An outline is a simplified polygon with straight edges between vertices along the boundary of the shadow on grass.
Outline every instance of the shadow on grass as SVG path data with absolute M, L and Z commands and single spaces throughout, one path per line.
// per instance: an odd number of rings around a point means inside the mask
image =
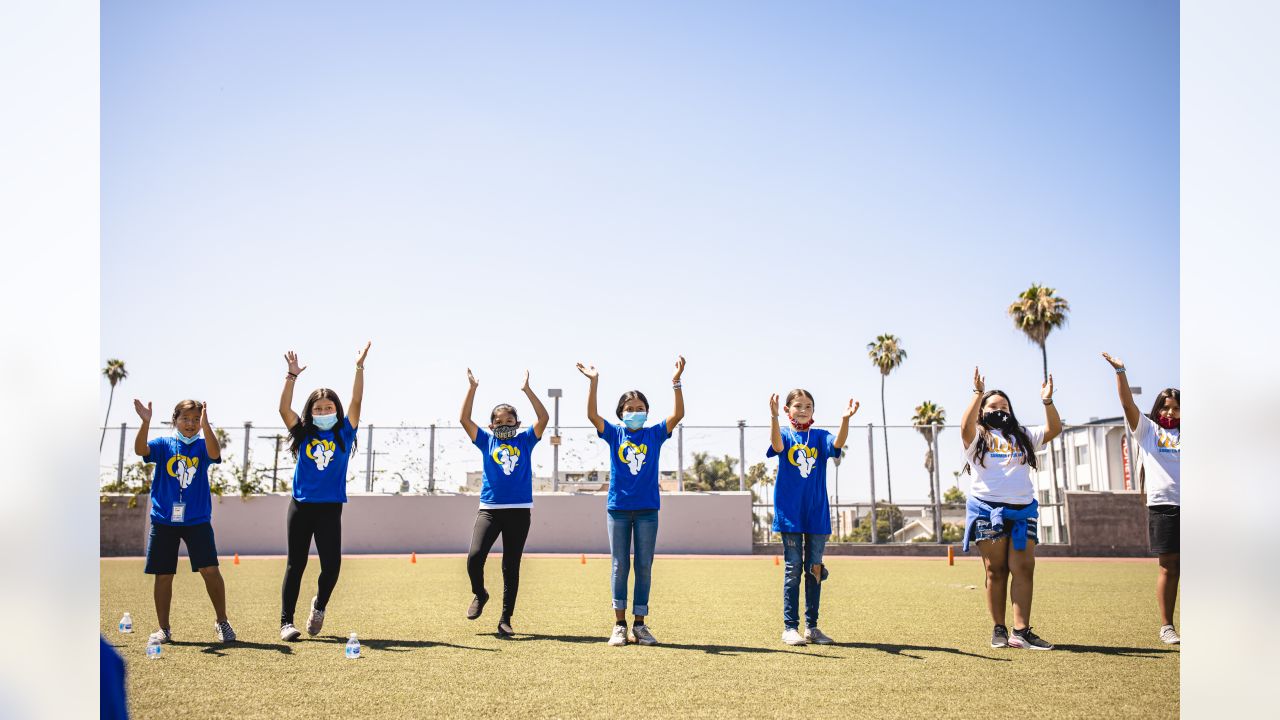
M 1007 658 L 1000 658 L 968 652 L 955 648 L 932 646 L 907 645 L 884 643 L 838 642 L 834 646 L 856 649 L 864 649 L 877 650 L 892 655 L 906 657 L 919 660 L 924 660 L 922 656 L 911 654 L 910 651 L 921 652 L 941 652 L 1000 662 L 1012 662 Z
M 809 652 L 777 648 L 702 644 L 680 644 L 661 642 L 655 647 L 662 648 L 699 651 L 712 655 L 728 655 L 770 653 L 794 654 L 808 657 L 838 659 L 838 656 L 820 654 Z M 605 644 L 608 638 L 604 636 L 549 635 L 516 633 L 518 634 L 509 640 L 516 642 L 549 640 L 559 642 L 583 644 Z M 477 635 L 488 635 L 488 633 L 481 633 Z
M 182 647 L 197 647 L 202 648 L 201 652 L 221 657 L 229 654 L 224 650 L 233 649 L 268 650 L 290 655 L 293 651 L 289 645 L 282 643 L 259 643 L 236 640 L 230 643 L 209 642 L 175 641 L 167 644 Z
M 1075 653 L 1090 653 L 1126 657 L 1139 657 L 1151 659 L 1157 659 L 1164 655 L 1178 652 L 1172 649 L 1158 648 L 1144 648 L 1112 646 L 1057 644 L 1054 650 Z
M 453 644 L 446 642 L 423 640 L 399 640 L 393 639 L 359 638 L 361 646 L 380 651 L 401 652 L 413 649 L 424 649 L 437 647 L 492 652 L 498 652 L 492 648 L 484 648 Z M 331 635 L 317 637 L 320 641 L 345 644 L 349 638 Z

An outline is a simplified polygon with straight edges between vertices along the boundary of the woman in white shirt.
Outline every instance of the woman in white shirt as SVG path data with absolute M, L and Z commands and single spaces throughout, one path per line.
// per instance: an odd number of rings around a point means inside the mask
M 1179 644 L 1180 640 L 1173 623 L 1180 573 L 1180 390 L 1167 387 L 1159 393 L 1149 414 L 1143 415 L 1134 400 L 1123 362 L 1104 352 L 1103 356 L 1116 372 L 1117 388 L 1128 426 L 1138 447 L 1137 454 L 1141 463 L 1144 489 L 1147 498 L 1149 535 L 1152 553 L 1157 554 L 1160 571 L 1157 577 L 1157 600 L 1162 623 L 1158 637 L 1166 644 Z

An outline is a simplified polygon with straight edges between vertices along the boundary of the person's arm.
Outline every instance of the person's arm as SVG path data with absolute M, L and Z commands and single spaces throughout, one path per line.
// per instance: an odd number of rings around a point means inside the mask
M 355 374 L 350 402 L 347 408 L 347 419 L 353 428 L 358 427 L 361 413 L 364 384 L 364 362 L 372 343 L 368 340 L 366 346 L 360 354 L 356 363 Z
M 779 397 L 776 393 L 771 395 L 770 400 L 771 424 L 771 447 L 774 453 L 781 453 L 784 449 L 784 445 L 780 430 L 779 421 Z
M 843 415 L 841 424 L 833 445 L 838 450 L 842 448 L 846 441 L 848 436 L 850 420 L 860 407 L 860 402 L 850 399 L 847 408 Z
M 149 401 L 144 407 L 139 399 L 134 399 L 134 407 L 141 420 L 140 426 L 134 442 L 134 453 L 141 457 L 144 457 L 150 454 L 148 442 L 149 424 L 152 417 L 152 405 Z
M 676 364 L 676 369 L 673 376 L 674 408 L 672 414 L 666 419 L 666 427 L 668 436 L 672 434 L 685 415 L 681 381 L 681 377 L 685 364 L 685 358 L 679 355 Z
M 470 440 L 475 443 L 477 435 L 478 428 L 471 418 L 472 414 L 475 393 L 478 383 L 469 367 L 467 370 L 467 377 L 469 385 L 460 414 L 460 421 L 462 426 L 467 433 Z
M 531 388 L 529 382 L 529 373 L 526 369 L 522 390 L 534 408 L 537 418 L 533 428 L 534 433 L 537 438 L 541 439 L 549 421 L 550 417 L 544 405 L 536 394 Z
M 287 372 L 279 404 L 279 413 L 287 430 L 291 430 L 299 423 L 299 417 L 291 408 L 296 379 L 301 372 L 305 370 L 307 366 L 299 366 L 296 353 L 289 350 L 284 356 L 287 362 Z
M 1128 382 L 1125 365 L 1120 359 L 1114 358 L 1105 352 L 1101 355 L 1112 366 L 1116 373 L 1117 389 L 1123 409 L 1125 418 L 1130 431 L 1137 431 L 1142 413 L 1133 398 L 1132 391 Z
M 207 455 L 211 461 L 220 461 L 220 445 L 216 435 L 207 418 L 207 401 L 202 406 L 200 421 L 201 428 L 204 434 L 204 438 Z
M 577 367 L 589 380 L 589 391 L 587 403 L 587 417 L 598 433 L 603 433 L 605 428 L 605 421 L 597 411 L 597 401 L 598 371 L 594 365 L 586 366 L 581 363 L 577 363 Z
M 985 387 L 984 377 L 980 375 L 978 367 L 975 367 L 973 379 L 973 396 L 961 419 L 961 434 L 963 445 L 966 449 L 972 444 L 978 433 L 978 423 L 981 406 L 981 400 Z
M 1053 389 L 1053 378 L 1050 373 L 1047 381 L 1042 386 L 1042 400 L 1045 405 L 1046 420 L 1047 424 L 1043 442 L 1046 446 L 1056 437 L 1061 434 L 1062 428 L 1061 420 L 1052 399 Z

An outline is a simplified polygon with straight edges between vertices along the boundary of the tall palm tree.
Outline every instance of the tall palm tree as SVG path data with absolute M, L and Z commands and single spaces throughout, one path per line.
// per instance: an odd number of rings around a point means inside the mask
M 881 389 L 882 423 L 884 434 L 886 477 L 886 482 L 889 504 L 893 504 L 887 428 L 887 415 L 885 407 L 885 378 L 905 360 L 907 356 L 906 351 L 902 348 L 900 338 L 888 333 L 877 336 L 875 341 L 867 345 L 868 356 L 881 373 Z
M 103 376 L 106 377 L 110 384 L 110 388 L 109 401 L 101 439 L 100 440 L 100 453 L 105 441 L 106 427 L 109 421 L 110 410 L 112 404 L 115 386 L 126 378 L 128 374 L 124 361 L 117 359 L 108 359 L 106 366 L 101 371 Z
M 1031 342 L 1037 345 L 1042 351 L 1043 378 L 1046 383 L 1048 379 L 1046 341 L 1051 332 L 1065 325 L 1070 308 L 1067 300 L 1056 295 L 1054 289 L 1033 283 L 1028 289 L 1019 294 L 1018 299 L 1008 307 L 1008 313 L 1017 328 L 1023 332 Z
M 928 448 L 925 459 L 925 466 L 930 476 L 930 503 L 935 503 L 933 476 L 934 478 L 935 460 L 933 450 L 936 434 L 941 432 L 946 419 L 946 413 L 944 408 L 930 401 L 926 400 L 915 408 L 915 412 L 911 419 L 912 423 L 925 439 Z

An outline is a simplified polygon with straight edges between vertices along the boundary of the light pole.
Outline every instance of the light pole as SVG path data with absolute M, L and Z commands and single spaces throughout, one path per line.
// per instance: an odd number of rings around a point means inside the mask
M 558 460 L 561 441 L 559 430 L 559 405 L 562 394 L 562 389 L 556 388 L 550 388 L 548 391 L 548 397 L 553 399 L 554 414 L 553 434 L 551 438 L 551 442 L 553 450 L 553 492 L 558 492 L 559 475 L 558 466 Z

